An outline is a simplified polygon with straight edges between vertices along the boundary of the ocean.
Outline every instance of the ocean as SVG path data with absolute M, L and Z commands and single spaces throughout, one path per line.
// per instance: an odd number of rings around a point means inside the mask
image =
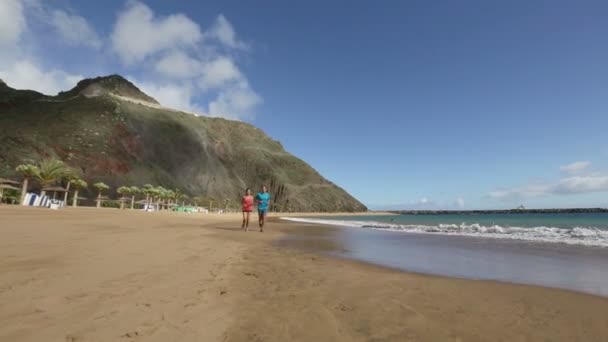
M 603 247 L 608 247 L 608 213 L 560 213 L 558 214 L 457 214 L 435 215 L 396 215 L 392 216 L 382 215 L 307 218 L 303 219 L 292 219 L 296 221 L 368 229 L 387 230 L 406 233 L 415 233 L 469 236 L 474 236 L 501 239 L 510 239 L 534 242 L 557 243 Z
M 341 247 L 328 251 L 324 250 L 319 252 L 412 272 L 471 279 L 490 280 L 567 289 L 608 297 L 608 213 L 590 214 L 495 214 L 473 215 L 418 215 L 282 218 L 291 221 L 312 223 L 336 227 L 318 236 L 291 234 L 284 243 L 298 246 L 302 239 L 325 239 Z

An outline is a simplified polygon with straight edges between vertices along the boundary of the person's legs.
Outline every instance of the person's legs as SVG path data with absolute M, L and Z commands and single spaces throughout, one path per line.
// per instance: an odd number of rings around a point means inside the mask
M 248 231 L 248 227 L 250 216 L 250 212 L 246 212 L 246 219 L 245 226 L 245 230 Z
M 258 210 L 258 221 L 260 229 L 262 225 L 263 216 L 263 212 L 262 210 Z
M 242 224 L 241 228 L 242 230 L 245 229 L 246 225 L 246 212 L 244 211 L 242 212 L 243 216 Z
M 259 218 L 259 222 L 260 232 L 263 232 L 264 221 L 265 221 L 266 210 L 262 209 L 264 210 L 258 210 Z

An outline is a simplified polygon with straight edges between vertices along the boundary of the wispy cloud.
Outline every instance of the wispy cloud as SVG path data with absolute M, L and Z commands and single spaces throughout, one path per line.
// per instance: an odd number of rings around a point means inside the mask
M 560 178 L 555 182 L 533 183 L 522 186 L 497 190 L 490 192 L 489 196 L 496 199 L 502 200 L 506 200 L 554 195 L 559 195 L 576 194 L 608 191 L 608 174 L 597 173 L 593 174 L 580 174 L 590 166 L 592 162 L 584 161 L 573 163 L 560 167 L 561 171 L 571 174 L 578 174 Z
M 21 89 L 32 89 L 31 84 L 36 84 L 36 90 L 48 94 L 55 94 L 62 90 L 68 89 L 74 86 L 79 80 L 84 79 L 82 75 L 71 74 L 61 70 L 55 69 L 45 70 L 35 63 L 29 60 L 13 62 L 8 69 L 0 70 L 0 78 L 6 81 L 10 86 Z
M 111 39 L 113 48 L 125 65 L 130 66 L 136 62 L 148 61 L 153 65 L 153 69 L 161 78 L 145 80 L 147 89 L 154 89 L 159 101 L 164 105 L 179 108 L 198 109 L 200 114 L 225 117 L 233 119 L 249 119 L 253 117 L 253 110 L 264 101 L 251 87 L 245 75 L 239 68 L 231 55 L 219 53 L 216 51 L 231 50 L 246 50 L 247 45 L 240 41 L 232 25 L 223 15 L 219 15 L 208 31 L 204 31 L 198 24 L 185 15 L 180 13 L 167 16 L 158 16 L 144 3 L 136 1 L 129 1 L 115 23 Z M 206 105 L 197 104 L 195 98 L 203 96 L 212 98 Z M 178 96 L 177 88 L 182 89 L 182 93 Z M 163 77 L 171 79 L 167 81 Z
M 237 38 L 236 33 L 232 25 L 224 16 L 225 15 L 219 14 L 214 24 L 209 31 L 209 36 L 216 39 L 224 45 L 230 48 L 237 49 L 248 49 L 248 45 Z
M 9 45 L 16 44 L 26 27 L 26 19 L 24 14 L 23 5 L 20 0 L 2 0 L 0 3 L 0 47 L 4 46 L 5 48 Z
M 111 40 L 114 50 L 125 64 L 130 64 L 142 61 L 146 58 L 157 53 L 173 49 L 192 48 L 202 40 L 203 34 L 198 24 L 183 14 L 175 14 L 164 17 L 157 17 L 151 9 L 143 3 L 136 1 L 129 1 L 118 17 L 111 35 Z
M 101 47 L 102 41 L 97 33 L 84 17 L 68 13 L 65 11 L 56 9 L 51 11 L 50 16 L 50 23 L 64 41 L 67 44 L 77 46 L 85 46 L 97 49 Z
M 62 90 L 68 89 L 74 86 L 77 81 L 83 78 L 82 75 L 70 73 L 58 68 L 50 68 L 44 67 L 40 57 L 33 55 L 23 46 L 23 37 L 29 30 L 27 13 L 37 13 L 28 19 L 37 20 L 40 13 L 48 13 L 38 2 L 19 0 L 1 0 L 0 5 L 0 78 L 13 87 L 25 89 L 32 89 L 49 94 L 55 94 Z M 43 24 L 48 25 L 49 21 L 44 20 Z M 52 39 L 62 39 L 62 37 L 52 37 Z
M 585 170 L 591 165 L 591 161 L 577 161 L 560 167 L 560 171 L 564 172 L 571 174 L 574 174 L 579 173 Z
M 224 117 L 238 120 L 252 119 L 258 106 L 263 103 L 262 97 L 252 88 L 246 74 L 238 67 L 239 56 L 250 51 L 249 47 L 240 39 L 232 25 L 225 16 L 219 14 L 206 30 L 186 14 L 178 13 L 159 15 L 143 2 L 135 0 L 129 0 L 121 7 L 108 37 L 101 36 L 83 16 L 38 0 L 0 0 L 0 78 L 13 87 L 35 90 L 50 94 L 69 89 L 82 77 L 79 73 L 70 73 L 67 65 L 49 66 L 43 49 L 31 48 L 40 43 L 62 44 L 61 48 L 90 48 L 100 51 L 95 57 L 105 65 L 120 67 L 128 74 L 136 75 L 134 82 L 165 106 L 195 112 L 199 114 Z M 83 72 L 95 74 L 97 70 L 95 64 Z M 41 32 L 39 27 L 45 27 L 47 31 Z M 44 40 L 38 39 L 43 33 Z

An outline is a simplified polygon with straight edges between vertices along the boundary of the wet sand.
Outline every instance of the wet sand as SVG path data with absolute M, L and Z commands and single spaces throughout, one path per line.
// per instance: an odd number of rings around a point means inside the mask
M 148 213 L 102 209 L 68 209 L 59 211 L 2 206 L 0 214 L 0 341 L 371 341 L 538 341 L 604 341 L 608 335 L 608 299 L 556 289 L 411 274 L 356 262 L 322 256 L 299 248 L 289 248 L 280 242 L 285 235 L 295 231 L 329 235 L 329 239 L 305 239 L 304 243 L 315 249 L 340 250 L 340 241 L 331 238 L 332 230 L 312 226 L 270 222 L 265 233 L 239 231 L 239 217 L 230 215 L 213 216 L 166 213 Z
M 493 280 L 521 284 L 559 288 L 608 297 L 608 248 L 554 243 L 521 241 L 517 240 L 462 236 L 427 233 L 415 233 L 351 227 L 340 227 L 333 226 L 321 228 L 322 234 L 300 234 L 296 231 L 286 236 L 282 242 L 286 245 L 301 245 L 303 240 L 313 240 L 312 247 L 321 243 L 317 240 L 340 241 L 341 249 L 326 251 L 328 255 L 352 259 L 402 270 L 412 272 L 470 279 Z M 326 233 L 327 230 L 334 230 L 331 235 Z

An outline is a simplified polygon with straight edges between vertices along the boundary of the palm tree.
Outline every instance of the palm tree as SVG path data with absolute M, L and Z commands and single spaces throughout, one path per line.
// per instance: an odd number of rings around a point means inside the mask
M 231 204 L 231 199 L 227 198 L 225 200 L 225 212 L 227 213 Z
M 66 165 L 61 160 L 55 159 L 46 159 L 41 161 L 39 165 L 39 172 L 35 176 L 39 182 L 43 189 L 51 185 L 61 178 L 65 175 L 68 169 Z M 45 196 L 45 191 L 42 189 L 41 196 Z
M 98 193 L 97 200 L 96 199 L 97 204 L 97 208 L 100 208 L 101 206 L 101 198 L 102 192 L 109 189 L 109 186 L 102 182 L 98 182 L 98 183 L 93 184 L 93 187 L 97 189 Z
M 136 194 L 140 193 L 141 191 L 138 187 L 134 186 L 131 186 L 130 189 L 129 193 L 131 194 L 131 205 L 130 209 L 134 209 L 134 203 Z
M 175 195 L 173 191 L 165 188 L 161 186 L 159 186 L 158 188 L 157 186 L 158 196 L 158 203 L 164 205 L 168 208 L 168 204 L 170 204 L 172 199 L 176 196 Z
M 28 183 L 30 179 L 34 178 L 39 172 L 39 168 L 35 165 L 31 164 L 23 164 L 16 167 L 16 171 L 21 174 L 23 178 L 22 185 L 20 203 L 23 204 L 27 191 L 28 187 Z
M 154 186 L 150 184 L 145 184 L 142 190 L 140 191 L 146 195 L 146 204 L 149 205 L 150 203 L 150 199 L 152 195 L 152 189 L 154 189 Z
M 125 200 L 125 196 L 130 193 L 130 187 L 126 186 L 121 186 L 116 190 L 117 192 L 118 193 L 123 196 L 121 199 L 120 209 L 124 209 Z
M 79 189 L 87 187 L 87 182 L 77 177 L 71 180 L 71 181 L 74 186 L 74 192 L 72 205 L 73 207 L 77 207 L 77 203 L 78 199 Z
M 160 196 L 160 191 L 159 189 L 152 186 L 147 186 L 151 184 L 147 184 L 145 185 L 144 186 L 144 190 L 146 194 L 146 201 L 149 205 L 153 203 L 157 205 L 158 196 Z
M 77 178 L 75 170 L 67 166 L 63 177 L 67 179 L 66 191 L 64 194 L 64 204 L 67 205 L 68 197 L 69 192 L 71 184 L 72 184 L 73 180 Z
M 177 204 L 181 199 L 183 195 L 182 191 L 180 189 L 176 189 L 172 192 L 174 192 L 174 203 Z
M 161 210 L 161 203 L 163 203 L 167 195 L 167 189 L 161 186 L 157 186 L 159 187 L 154 188 L 153 195 L 156 200 L 156 205 L 157 203 L 158 210 Z
M 202 198 L 198 196 L 194 197 L 193 196 L 192 200 L 195 206 L 198 207 L 200 202 L 202 202 Z
M 179 195 L 179 200 L 181 201 L 181 205 L 182 207 L 185 206 L 186 201 L 187 201 L 191 198 L 187 195 L 182 193 L 183 194 Z

